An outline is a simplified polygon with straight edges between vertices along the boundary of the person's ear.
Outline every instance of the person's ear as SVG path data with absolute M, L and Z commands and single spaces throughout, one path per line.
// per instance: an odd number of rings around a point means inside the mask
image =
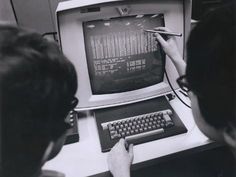
M 236 149 L 236 128 L 233 126 L 227 126 L 223 131 L 223 137 L 226 144 L 235 149 Z

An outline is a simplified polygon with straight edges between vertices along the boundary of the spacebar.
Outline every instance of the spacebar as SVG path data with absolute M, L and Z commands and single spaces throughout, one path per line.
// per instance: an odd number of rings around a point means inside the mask
M 164 129 L 162 128 L 160 129 L 158 129 L 142 133 L 129 136 L 125 137 L 126 141 L 130 141 L 135 140 L 142 138 L 148 137 L 149 136 L 158 134 L 163 133 L 164 133 Z

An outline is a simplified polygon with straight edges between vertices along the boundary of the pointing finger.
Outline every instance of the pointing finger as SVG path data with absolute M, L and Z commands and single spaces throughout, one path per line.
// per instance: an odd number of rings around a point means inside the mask
M 155 33 L 155 35 L 158 41 L 162 46 L 166 46 L 167 44 L 165 40 L 163 38 L 159 33 Z
M 171 32 L 171 30 L 166 27 L 157 27 L 153 29 L 155 30 L 159 30 L 169 32 Z

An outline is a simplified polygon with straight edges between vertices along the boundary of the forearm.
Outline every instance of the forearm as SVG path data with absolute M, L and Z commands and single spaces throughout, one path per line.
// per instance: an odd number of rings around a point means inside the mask
M 186 70 L 186 64 L 184 60 L 183 60 L 181 56 L 176 56 L 175 58 L 171 58 L 172 61 L 175 66 L 177 71 L 179 75 L 180 76 L 184 75 Z
M 185 74 L 186 64 L 181 55 L 179 52 L 176 42 L 174 39 L 175 38 L 169 38 L 166 40 L 164 40 L 162 36 L 160 34 L 156 33 L 156 37 L 159 43 L 161 44 L 162 48 L 164 51 L 169 57 L 172 61 L 176 68 L 179 75 L 181 76 Z M 159 29 L 169 32 L 168 31 L 170 32 L 170 30 L 166 28 L 162 27 L 156 28 Z
M 113 176 L 114 177 L 130 177 L 130 167 L 126 166 L 127 165 L 123 165 L 118 168 L 112 169 L 111 172 Z

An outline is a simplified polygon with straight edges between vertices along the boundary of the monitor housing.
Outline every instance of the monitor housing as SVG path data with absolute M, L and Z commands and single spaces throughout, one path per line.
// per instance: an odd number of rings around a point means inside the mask
M 76 95 L 80 101 L 76 109 L 80 111 L 87 110 L 91 110 L 127 104 L 149 99 L 168 94 L 171 90 L 164 74 L 164 67 L 175 90 L 178 89 L 176 82 L 178 75 L 176 70 L 173 64 L 167 56 L 163 57 L 158 46 L 153 39 L 151 34 L 146 34 L 141 28 L 152 28 L 156 26 L 164 26 L 175 32 L 182 33 L 182 37 L 175 38 L 179 49 L 184 59 L 185 53 L 185 44 L 190 30 L 191 10 L 191 0 L 145 0 L 130 1 L 108 0 L 93 0 L 89 1 L 81 0 L 69 1 L 60 3 L 56 12 L 59 38 L 60 44 L 63 52 L 75 66 L 78 78 L 78 90 Z M 146 75 L 145 78 L 151 78 L 147 83 L 142 84 L 144 77 L 135 77 L 135 75 L 124 74 L 124 67 L 129 71 L 135 68 L 140 71 L 135 74 L 141 74 L 139 72 L 150 70 L 151 67 L 144 68 L 149 56 L 155 64 L 154 55 L 159 52 L 157 57 L 162 63 L 156 65 L 159 69 L 155 75 Z M 113 82 L 114 77 L 119 81 L 123 81 L 121 77 L 127 77 L 132 82 Z M 134 25 L 128 29 L 129 23 L 135 21 L 138 26 L 140 21 L 140 28 L 136 30 Z M 119 76 L 106 77 L 105 76 L 107 71 L 110 75 L 119 70 Z M 143 39 L 148 36 L 152 38 L 148 48 L 147 46 L 147 40 Z M 141 20 L 150 22 L 142 24 Z M 152 21 L 153 18 L 157 18 L 157 22 Z M 161 78 L 154 78 L 159 75 Z M 107 62 L 109 66 L 107 69 Z

